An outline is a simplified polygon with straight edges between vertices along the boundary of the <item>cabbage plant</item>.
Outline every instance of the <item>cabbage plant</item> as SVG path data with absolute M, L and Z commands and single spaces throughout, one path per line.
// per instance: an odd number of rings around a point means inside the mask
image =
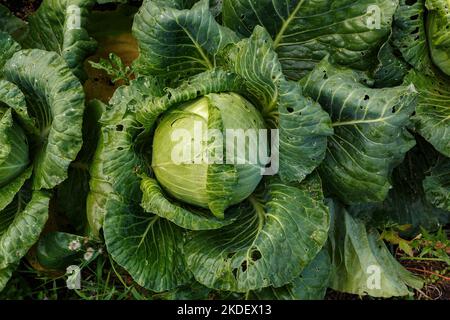
M 4 286 L 20 260 L 37 240 L 47 219 L 51 194 L 50 190 L 67 178 L 67 171 L 70 163 L 76 156 L 81 147 L 81 128 L 84 105 L 84 94 L 81 85 L 61 57 L 54 53 L 36 49 L 16 51 L 4 64 L 0 72 L 0 246 L 0 290 Z M 4 33 L 0 33 L 0 44 L 14 43 L 13 48 L 18 49 L 18 45 Z
M 289 56 L 288 47 L 296 41 L 302 46 L 305 39 L 286 40 L 304 21 L 295 17 L 303 11 L 294 8 L 279 20 L 285 22 L 272 30 L 268 25 L 255 27 L 243 2 L 225 1 L 221 18 L 233 30 L 218 23 L 207 0 L 194 3 L 179 1 L 145 1 L 134 20 L 133 33 L 139 43 L 140 57 L 133 65 L 138 77 L 116 91 L 101 119 L 101 136 L 91 169 L 90 192 L 87 203 L 91 234 L 98 237 L 103 235 L 108 251 L 116 262 L 127 270 L 138 284 L 158 293 L 197 283 L 212 290 L 231 291 L 257 297 L 322 298 L 333 271 L 330 257 L 324 249 L 330 225 L 336 217 L 325 203 L 324 191 L 344 205 L 383 201 L 391 188 L 392 173 L 415 143 L 407 129 L 417 93 L 411 84 L 382 89 L 371 88 L 367 74 L 350 68 L 370 69 L 369 65 L 360 65 L 361 55 L 335 56 L 324 51 L 309 64 L 290 64 L 288 56 L 294 61 L 311 58 L 305 49 L 304 57 Z M 196 122 L 200 122 L 198 128 L 215 130 L 224 133 L 231 129 L 264 129 L 278 134 L 279 142 L 271 145 L 271 151 L 279 150 L 279 168 L 271 175 L 262 175 L 269 163 L 228 163 L 226 158 L 221 162 L 196 163 L 195 158 L 218 150 L 227 155 L 225 146 L 210 139 L 185 153 L 192 162 L 173 162 L 173 151 L 181 152 L 190 141 L 172 137 L 181 131 L 195 137 Z M 374 260 L 384 261 L 394 274 L 382 279 L 389 284 L 384 290 L 369 293 L 378 296 L 407 295 L 410 287 L 419 287 L 420 283 L 382 250 L 375 250 L 371 242 L 365 242 L 350 258 L 358 260 L 370 254 Z M 357 25 L 370 34 L 371 43 L 355 43 L 370 57 L 387 35 L 395 8 L 390 1 L 379 1 L 390 13 L 383 16 L 382 28 L 374 31 L 368 25 Z M 364 11 L 362 22 L 370 16 L 366 6 L 354 7 L 353 15 Z M 329 38 L 328 52 L 333 52 L 332 44 L 338 45 L 338 30 L 335 39 Z M 342 233 L 355 238 L 356 228 L 344 229 Z M 358 220 L 361 235 L 367 232 L 363 222 Z M 241 13 L 248 19 L 236 28 Z M 361 277 L 354 286 L 362 293 Z M 310 10 L 319 12 L 323 7 L 310 5 Z M 300 83 L 292 81 L 309 72 Z M 252 10 L 265 10 L 266 3 Z M 241 147 L 249 151 L 249 140 Z

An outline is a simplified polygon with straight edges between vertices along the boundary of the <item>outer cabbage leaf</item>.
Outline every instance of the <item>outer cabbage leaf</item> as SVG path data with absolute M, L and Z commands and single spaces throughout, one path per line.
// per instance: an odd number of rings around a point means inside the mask
M 17 85 L 24 94 L 27 103 L 28 115 L 34 117 L 39 131 L 39 137 L 35 137 L 34 145 L 36 149 L 33 161 L 34 169 L 33 189 L 50 189 L 67 179 L 67 170 L 70 162 L 74 160 L 82 145 L 82 120 L 84 108 L 84 93 L 81 85 L 66 65 L 63 59 L 55 53 L 34 49 L 35 50 L 23 50 L 16 53 L 6 64 L 4 68 L 4 75 L 7 80 Z
M 0 108 L 0 148 L 1 146 L 0 155 L 0 186 L 5 186 L 20 175 L 29 165 L 29 149 L 27 139 L 23 130 L 15 122 L 10 109 L 6 109 Z
M 450 159 L 446 158 L 440 160 L 435 167 L 433 167 L 429 176 L 425 178 L 423 184 L 426 195 L 428 201 L 438 208 L 448 211 L 449 218 L 450 216 Z
M 325 296 L 329 284 L 331 279 L 331 261 L 328 253 L 323 249 L 316 257 L 302 272 L 299 276 L 294 279 L 291 283 L 279 288 L 270 287 L 262 289 L 258 291 L 252 292 L 252 296 L 259 300 L 322 300 Z
M 450 76 L 450 2 L 447 0 L 426 0 L 425 4 L 428 11 L 426 21 L 427 34 L 431 58 L 434 63 L 441 71 Z
M 414 120 L 416 130 L 441 153 L 450 157 L 450 79 L 437 72 L 429 76 L 414 70 L 412 70 L 405 80 L 413 83 L 419 92 L 419 97 Z
M 0 211 L 4 209 L 8 205 L 12 202 L 17 193 L 18 193 L 25 183 L 31 176 L 32 172 L 31 167 L 13 181 L 4 186 L 0 188 Z M 5 216 L 2 216 L 2 220 L 9 219 Z M 0 231 L 4 229 L 0 226 Z
M 318 101 L 331 116 L 335 134 L 329 140 L 326 158 L 319 168 L 320 173 L 329 191 L 338 196 L 346 203 L 379 202 L 386 198 L 390 185 L 390 177 L 394 168 L 402 162 L 406 152 L 416 144 L 406 128 L 415 107 L 416 92 L 413 85 L 381 89 L 371 89 L 362 83 L 363 79 L 359 73 L 348 69 L 331 66 L 326 59 L 317 66 L 315 70 L 301 81 L 304 87 L 304 93 Z
M 37 240 L 48 218 L 48 206 L 50 198 L 48 194 L 40 191 L 35 191 L 31 195 L 27 187 L 17 193 L 16 197 L 7 207 L 0 211 L 0 222 L 1 226 L 0 231 L 0 292 L 6 283 L 7 279 L 20 260 Z M 5 222 L 5 217 L 9 217 Z
M 35 136 L 39 136 L 39 130 L 36 125 L 36 121 L 30 115 L 27 107 L 27 103 L 25 95 L 21 91 L 18 86 L 12 83 L 5 80 L 0 80 L 0 102 L 10 108 L 15 116 L 15 119 L 19 122 L 17 122 L 27 135 Z
M 89 240 L 89 238 L 62 232 L 50 232 L 41 237 L 37 245 L 36 254 L 40 266 L 50 270 L 66 270 L 67 267 L 71 265 L 78 265 L 83 258 L 83 254 L 86 253 L 87 248 L 91 248 L 92 243 Z
M 393 46 L 399 50 L 402 54 L 404 59 L 417 70 L 427 73 L 431 71 L 432 62 L 430 58 L 425 25 L 424 21 L 426 15 L 425 0 L 410 1 L 406 0 L 400 0 L 400 4 L 394 16 L 392 39 Z
M 212 69 L 216 66 L 219 52 L 227 45 L 236 41 L 237 37 L 232 31 L 218 24 L 209 9 L 209 0 L 201 0 L 189 10 L 186 1 L 158 1 L 146 0 L 141 8 L 140 12 L 136 15 L 133 28 L 133 33 L 139 43 L 140 57 L 136 62 L 135 66 L 140 73 L 161 75 L 172 80 L 183 75 L 191 75 Z
M 381 48 L 378 54 L 379 65 L 375 71 L 373 77 L 375 82 L 374 87 L 380 88 L 397 86 L 402 84 L 405 76 L 407 75 L 409 68 L 408 63 L 402 58 L 401 53 L 396 52 L 398 49 L 394 48 L 390 41 L 387 41 Z
M 388 0 L 338 0 L 334 1 L 322 0 L 261 0 L 256 2 L 249 0 L 224 0 L 223 15 L 224 24 L 246 36 L 251 34 L 256 25 L 265 26 L 274 41 L 274 47 L 277 52 L 284 71 L 288 78 L 295 80 L 300 79 L 328 54 L 332 62 L 360 69 L 367 69 L 372 67 L 379 48 L 390 34 L 393 15 L 397 6 L 396 1 Z
M 125 198 L 135 201 L 141 201 L 136 195 L 140 195 L 140 179 L 137 175 L 148 169 L 143 159 L 134 151 L 133 140 L 139 132 L 141 126 L 135 119 L 134 115 L 135 111 L 143 108 L 148 101 L 148 97 L 159 93 L 158 86 L 152 80 L 142 77 L 132 81 L 131 86 L 124 86 L 117 89 L 109 105 L 103 113 L 100 121 L 102 126 L 97 145 L 90 169 L 91 179 L 89 183 L 90 189 L 87 200 L 87 215 L 90 231 L 94 237 L 98 237 L 106 212 L 106 202 L 111 192 L 115 191 Z
M 98 143 L 101 129 L 98 121 L 106 107 L 103 103 L 97 100 L 93 100 L 87 105 L 84 116 L 83 127 L 83 144 L 82 148 L 74 162 L 71 163 L 68 173 L 68 179 L 58 186 L 57 191 L 57 196 L 58 208 L 70 221 L 75 228 L 77 232 L 83 232 L 86 226 L 87 208 L 86 203 L 89 192 L 90 168 Z
M 11 13 L 8 8 L 1 4 L 0 5 L 0 32 L 4 32 L 10 34 L 15 40 L 20 42 L 28 33 L 28 25 L 22 20 Z
M 64 58 L 67 64 L 77 77 L 82 78 L 84 74 L 83 67 L 83 63 L 86 57 L 95 51 L 96 47 L 96 42 L 89 35 L 85 29 L 90 8 L 95 2 L 95 0 L 44 0 L 38 10 L 29 17 L 29 32 L 26 38 L 22 42 L 25 48 L 33 48 L 56 52 Z
M 108 251 L 116 262 L 127 270 L 138 284 L 153 291 L 160 292 L 173 289 L 188 282 L 191 278 L 183 253 L 184 231 L 167 220 L 144 212 L 137 204 L 127 203 L 122 199 L 114 198 L 111 194 L 107 204 L 107 212 L 104 224 L 104 235 Z
M 330 232 L 330 253 L 332 257 L 333 269 L 331 288 L 338 291 L 361 295 L 369 295 L 373 297 L 381 297 L 404 296 L 412 294 L 407 287 L 419 289 L 424 284 L 421 280 L 414 276 L 400 265 L 391 254 L 375 229 L 368 228 L 363 221 L 352 217 L 345 209 L 337 204 L 332 204 L 333 222 Z
M 261 185 L 262 191 L 257 199 L 257 194 L 252 195 L 248 200 L 235 207 L 229 209 L 238 211 L 240 215 L 235 223 L 218 230 L 193 232 L 185 247 L 187 262 L 197 281 L 208 287 L 221 290 L 240 292 L 244 292 L 270 286 L 280 287 L 292 281 L 314 258 L 325 243 L 329 221 L 328 211 L 321 199 L 316 199 L 313 193 L 309 191 L 311 184 L 306 184 L 298 187 L 285 185 L 274 179 L 265 185 Z M 314 184 L 320 184 L 316 177 Z
M 418 136 L 417 146 L 407 153 L 403 163 L 394 169 L 392 177 L 392 188 L 389 192 L 387 199 L 382 203 L 368 206 L 364 205 L 351 208 L 351 213 L 364 219 L 369 218 L 370 224 L 382 228 L 393 224 L 402 225 L 411 225 L 411 227 L 403 233 L 407 236 L 414 236 L 419 232 L 421 227 L 432 230 L 449 221 L 450 216 L 448 212 L 435 207 L 426 195 L 425 181 L 427 172 L 429 172 L 439 158 L 439 154 L 427 143 Z
M 141 205 L 146 212 L 153 213 L 172 222 L 177 225 L 186 229 L 193 230 L 200 230 L 219 229 L 234 222 L 235 218 L 227 218 L 226 220 L 211 218 L 211 214 L 208 212 L 204 212 L 199 209 L 194 211 L 192 208 L 184 208 L 183 205 L 167 197 L 158 183 L 155 179 L 144 177 L 141 184 L 141 189 L 143 193 L 143 199 Z
M 12 39 L 12 38 L 9 34 L 0 31 L 0 76 L 2 72 L 3 71 L 1 71 L 3 67 L 7 60 L 9 60 L 14 54 L 16 52 L 20 50 L 20 45 Z

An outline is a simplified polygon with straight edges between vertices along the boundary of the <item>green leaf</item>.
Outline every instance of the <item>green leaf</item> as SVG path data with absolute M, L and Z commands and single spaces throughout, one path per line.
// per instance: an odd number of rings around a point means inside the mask
M 209 212 L 204 212 L 199 209 L 186 208 L 166 196 L 155 179 L 144 177 L 141 184 L 141 189 L 143 193 L 143 197 L 141 205 L 146 212 L 155 214 L 170 221 L 179 226 L 185 229 L 194 230 L 200 230 L 219 229 L 234 222 L 235 218 L 228 217 L 224 220 L 222 220 L 212 217 Z
M 313 198 L 306 188 L 283 185 L 274 179 L 265 186 L 265 192 L 261 199 L 257 199 L 254 195 L 240 205 L 229 209 L 238 212 L 239 216 L 235 223 L 218 230 L 194 232 L 185 248 L 188 265 L 196 280 L 208 287 L 221 290 L 243 292 L 258 289 L 272 285 L 278 287 L 291 282 L 314 258 L 325 243 L 329 224 L 328 210 L 321 201 Z
M 208 300 L 212 290 L 202 285 L 197 282 L 192 283 L 179 287 L 170 291 L 151 296 L 155 300 Z
M 108 251 L 116 262 L 127 270 L 136 282 L 141 286 L 153 291 L 160 292 L 173 289 L 188 282 L 191 278 L 184 256 L 183 249 L 184 237 L 183 230 L 170 222 L 157 216 L 145 213 L 139 206 L 111 196 L 107 203 L 107 213 L 104 224 L 104 235 Z
M 419 93 L 418 104 L 416 110 L 416 115 L 414 119 L 416 130 L 441 153 L 450 157 L 450 79 L 437 73 L 431 76 L 412 70 L 405 80 L 414 83 Z
M 413 85 L 381 89 L 372 89 L 361 83 L 364 79 L 361 74 L 351 70 L 332 66 L 324 59 L 313 72 L 301 81 L 305 94 L 318 101 L 321 105 L 331 116 L 335 134 L 329 140 L 326 158 L 319 168 L 322 177 L 326 183 L 327 189 L 346 203 L 379 202 L 386 198 L 390 185 L 392 170 L 402 162 L 406 152 L 414 146 L 415 142 L 406 127 L 409 123 L 409 118 L 415 107 L 416 92 Z
M 436 166 L 432 168 L 430 176 L 427 176 L 423 182 L 423 186 L 426 194 L 427 200 L 431 203 L 436 207 L 444 210 L 449 211 L 449 217 L 450 215 L 450 159 L 446 158 L 440 161 Z
M 137 118 L 139 122 L 143 124 L 146 129 L 152 129 L 158 118 L 160 116 L 171 108 L 179 105 L 184 102 L 193 100 L 211 93 L 230 92 L 234 92 L 238 93 L 242 90 L 243 80 L 238 76 L 230 72 L 227 72 L 221 69 L 214 70 L 205 72 L 194 76 L 181 83 L 177 88 L 165 88 L 167 93 L 159 97 L 155 97 L 151 100 L 138 111 Z
M 391 41 L 387 41 L 381 48 L 378 54 L 379 65 L 375 71 L 373 77 L 375 82 L 374 87 L 380 88 L 397 86 L 402 84 L 404 78 L 408 72 L 409 65 L 401 58 L 401 54 L 397 53 L 397 49 L 392 46 Z
M 225 210 L 233 203 L 233 198 L 234 190 L 238 189 L 242 185 L 242 181 L 249 177 L 260 175 L 259 166 L 250 166 L 246 167 L 237 165 L 223 163 L 221 164 L 209 164 L 207 170 L 206 189 L 208 201 L 208 206 L 214 216 L 220 219 L 224 219 Z M 225 126 L 229 129 L 235 127 L 224 121 L 229 118 L 222 116 L 220 108 L 227 109 L 225 112 L 233 112 L 229 106 L 226 106 L 227 102 L 221 103 L 216 95 L 209 96 L 207 130 L 219 130 L 224 137 L 226 135 Z M 217 150 L 222 150 L 222 155 L 226 155 L 226 146 L 222 139 L 210 141 L 208 146 L 210 151 Z M 247 180 L 245 184 L 256 186 L 260 181 L 261 177 Z M 238 126 L 241 126 L 245 123 L 240 121 Z M 235 118 L 231 117 L 233 122 L 237 122 Z M 241 185 L 237 184 L 241 179 Z M 245 194 L 245 198 L 249 195 Z M 255 119 L 261 119 L 260 117 Z
M 0 31 L 10 34 L 15 40 L 19 42 L 27 35 L 28 31 L 28 27 L 27 23 L 23 21 L 11 13 L 8 8 L 1 4 L 0 5 Z
M 259 300 L 320 300 L 324 299 L 331 277 L 331 262 L 328 253 L 323 249 L 308 266 L 307 265 L 299 276 L 295 278 L 293 282 L 282 287 L 278 288 L 270 287 L 259 290 L 251 293 Z
M 7 211 L 14 212 L 14 217 L 10 224 L 0 235 L 0 270 L 6 268 L 11 265 L 15 265 L 28 251 L 31 247 L 38 239 L 41 232 L 48 218 L 48 206 L 50 197 L 47 193 L 39 191 L 35 191 L 29 196 L 23 194 L 29 191 L 24 191 L 18 193 L 14 201 L 0 213 L 3 215 Z M 31 197 L 30 202 L 25 201 Z
M 25 171 L 17 178 L 6 185 L 0 188 L 0 215 L 4 216 L 3 215 L 2 210 L 8 205 L 12 202 L 15 196 L 23 186 L 27 180 L 31 177 L 32 171 L 31 167 Z M 0 220 L 4 220 L 4 217 L 0 217 Z M 0 226 L 0 230 L 3 230 L 2 226 Z
M 13 56 L 15 52 L 19 51 L 21 48 L 19 44 L 13 40 L 11 36 L 4 32 L 0 31 L 0 76 L 3 67 L 7 60 L 8 60 Z
M 29 156 L 29 148 L 27 139 L 22 129 L 14 121 L 12 116 L 11 109 L 6 109 L 0 108 L 0 188 L 6 185 L 23 173 L 25 169 L 29 166 L 30 161 Z
M 0 292 L 5 288 L 14 271 L 17 267 L 18 264 L 14 265 L 9 265 L 8 267 L 1 269 L 0 270 Z
M 283 66 L 283 70 L 289 79 L 299 80 L 329 53 L 330 61 L 355 68 L 365 70 L 372 67 L 379 48 L 389 35 L 393 16 L 397 5 L 396 1 L 386 0 L 337 0 L 332 2 L 323 0 L 316 1 L 308 0 L 261 0 L 256 2 L 249 0 L 224 0 L 222 17 L 224 24 L 232 29 L 246 36 L 251 34 L 256 25 L 260 25 L 266 28 L 272 37 L 275 49 Z M 378 20 L 381 24 L 378 26 L 371 24 Z M 380 17 L 375 14 L 378 10 Z
M 337 291 L 360 295 L 369 295 L 373 297 L 383 297 L 404 296 L 412 294 L 409 288 L 421 289 L 423 282 L 418 278 L 414 276 L 400 265 L 391 254 L 375 229 L 368 228 L 363 221 L 352 217 L 344 208 L 335 203 L 331 206 L 333 215 L 334 225 L 330 230 L 330 254 L 332 255 L 333 273 L 331 284 L 331 288 Z
M 69 67 L 77 77 L 82 78 L 84 77 L 83 63 L 86 57 L 95 51 L 96 47 L 96 41 L 91 38 L 85 29 L 91 6 L 96 2 L 93 0 L 44 0 L 37 11 L 29 17 L 29 32 L 27 36 L 23 41 L 24 48 L 33 48 L 56 52 L 63 57 Z
M 85 250 L 87 242 L 87 238 L 62 232 L 53 232 L 46 234 L 39 240 L 37 248 L 37 258 L 41 266 L 47 269 L 54 270 L 64 270 L 69 266 L 75 264 L 79 264 Z
M 125 84 L 129 85 L 132 72 L 130 67 L 125 65 L 120 57 L 113 53 L 110 53 L 108 60 L 101 58 L 99 62 L 97 63 L 90 61 L 89 62 L 93 68 L 105 71 L 111 79 L 112 82 L 115 83 L 119 81 L 125 82 Z
M 415 236 L 420 230 L 420 226 L 430 230 L 434 229 L 448 221 L 449 215 L 446 211 L 436 208 L 426 197 L 424 187 L 424 180 L 427 174 L 435 164 L 438 157 L 437 152 L 428 144 L 421 139 L 418 139 L 417 146 L 407 153 L 403 163 L 394 169 L 392 177 L 392 188 L 389 192 L 387 199 L 382 203 L 368 207 L 363 205 L 359 208 L 352 208 L 352 214 L 357 214 L 362 217 L 367 216 L 372 220 L 371 223 L 378 227 L 384 228 L 384 226 L 393 224 L 400 225 L 410 225 L 411 228 L 402 232 L 407 236 Z
M 86 201 L 86 210 L 88 226 L 89 226 L 88 234 L 96 238 L 100 238 L 100 230 L 103 226 L 104 220 L 106 213 L 106 203 L 110 195 L 113 191 L 113 188 L 103 172 L 103 164 L 110 160 L 104 157 L 108 156 L 104 152 L 104 143 L 101 134 L 98 140 L 98 146 L 89 170 L 90 175 L 89 186 L 89 192 Z
M 280 105 L 279 109 L 280 117 L 280 122 L 279 126 L 280 130 L 280 175 L 283 181 L 301 181 L 317 167 L 325 159 L 327 144 L 327 137 L 333 134 L 330 117 L 324 112 L 319 104 L 311 99 L 304 97 L 300 86 L 294 82 L 282 81 L 280 84 Z
M 140 52 L 140 56 L 134 65 L 138 72 L 145 74 L 160 75 L 171 79 L 200 73 L 212 69 L 217 65 L 218 55 L 225 46 L 236 41 L 237 37 L 232 31 L 218 24 L 209 9 L 209 0 L 202 0 L 198 2 L 190 9 L 183 7 L 182 1 L 155 1 L 147 0 L 135 17 L 133 28 L 133 34 L 138 41 Z
M 106 213 L 106 203 L 110 193 L 115 191 L 124 197 L 137 202 L 141 200 L 140 181 L 138 174 L 147 167 L 140 157 L 136 154 L 134 146 L 134 139 L 141 132 L 140 125 L 135 119 L 135 111 L 141 109 L 148 101 L 150 95 L 157 94 L 158 86 L 153 80 L 141 77 L 131 82 L 130 86 L 124 86 L 117 89 L 107 108 L 103 113 L 100 121 L 103 125 L 98 139 L 97 148 L 93 157 L 90 172 L 91 179 L 89 183 L 90 191 L 87 198 L 87 218 L 91 235 L 97 239 Z
M 414 1 L 404 0 L 399 0 L 400 4 L 396 12 L 394 17 L 392 39 L 393 46 L 399 50 L 402 54 L 404 59 L 417 70 L 422 72 L 429 73 L 431 69 L 432 63 L 429 53 L 426 31 L 425 22 L 424 24 L 426 13 L 425 0 L 418 0 Z
M 27 102 L 28 113 L 36 119 L 40 135 L 35 143 L 36 153 L 34 160 L 34 176 L 33 189 L 50 189 L 67 179 L 67 172 L 70 162 L 74 160 L 82 145 L 82 120 L 84 109 L 84 93 L 81 85 L 68 68 L 62 58 L 55 53 L 38 50 L 23 50 L 15 54 L 7 63 L 4 68 L 4 74 L 7 80 L 17 85 L 24 94 Z
M 68 179 L 57 187 L 57 196 L 58 208 L 68 219 L 77 232 L 82 233 L 86 225 L 86 212 L 87 208 L 86 203 L 89 190 L 89 186 L 90 176 L 89 172 L 91 163 L 95 153 L 99 139 L 101 127 L 98 121 L 106 107 L 103 103 L 97 100 L 93 100 L 88 104 L 84 114 L 83 129 L 83 146 L 75 161 L 71 163 L 68 173 Z
M 37 128 L 35 119 L 32 118 L 27 107 L 26 97 L 21 91 L 18 86 L 12 83 L 5 80 L 0 80 L 0 102 L 1 102 L 9 107 L 13 110 L 18 122 L 27 135 L 39 136 L 39 129 Z

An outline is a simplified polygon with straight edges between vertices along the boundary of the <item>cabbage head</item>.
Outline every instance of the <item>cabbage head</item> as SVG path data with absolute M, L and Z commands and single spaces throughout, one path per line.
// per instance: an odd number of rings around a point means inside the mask
M 426 18 L 428 40 L 431 57 L 435 65 L 443 72 L 448 75 L 450 75 L 450 0 L 426 0 L 426 6 L 428 11 L 427 20 Z

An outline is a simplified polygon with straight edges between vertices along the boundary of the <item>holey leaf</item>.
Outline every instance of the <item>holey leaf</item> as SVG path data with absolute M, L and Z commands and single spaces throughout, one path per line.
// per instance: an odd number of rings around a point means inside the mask
M 218 24 L 209 9 L 209 0 L 201 0 L 190 9 L 184 1 L 157 1 L 147 0 L 143 5 L 134 20 L 133 33 L 139 44 L 140 56 L 135 65 L 139 72 L 145 74 L 158 74 L 173 79 L 182 75 L 190 75 L 213 69 L 216 65 L 218 53 L 228 44 L 235 42 L 238 38 L 232 31 Z
M 393 46 L 399 50 L 405 60 L 417 70 L 427 73 L 429 73 L 431 69 L 432 63 L 429 53 L 426 31 L 425 20 L 426 13 L 425 0 L 417 0 L 413 1 L 407 0 L 399 0 L 399 6 L 394 17 L 392 40 Z
M 302 80 L 305 93 L 319 102 L 322 106 L 331 116 L 335 134 L 329 140 L 326 158 L 319 168 L 320 173 L 326 184 L 328 191 L 340 197 L 345 203 L 378 202 L 385 199 L 390 188 L 390 179 L 393 169 L 401 163 L 406 152 L 414 146 L 414 140 L 405 127 L 409 124 L 409 118 L 415 107 L 416 92 L 413 85 L 382 89 L 371 89 L 363 84 L 359 73 L 348 69 L 332 66 L 324 59 L 313 72 Z
M 331 262 L 328 252 L 324 248 L 316 257 L 302 272 L 299 276 L 295 278 L 292 282 L 282 287 L 277 288 L 273 287 L 268 287 L 251 293 L 251 297 L 260 300 L 320 300 L 324 299 L 330 281 L 332 269 Z
M 397 6 L 397 1 L 391 0 L 260 0 L 224 0 L 222 17 L 225 25 L 248 37 L 257 25 L 264 26 L 269 32 L 274 42 L 274 47 L 280 58 L 284 72 L 289 79 L 296 80 L 301 78 L 329 53 L 332 62 L 360 69 L 372 68 L 379 48 L 390 34 L 393 15 Z
M 280 287 L 292 281 L 313 260 L 324 244 L 326 240 L 329 224 L 328 210 L 319 196 L 315 196 L 309 191 L 311 184 L 302 185 L 298 187 L 285 185 L 274 179 L 268 182 L 265 187 L 265 194 L 258 196 L 254 195 L 240 205 L 230 209 L 238 211 L 240 215 L 235 223 L 218 230 L 193 232 L 185 247 L 186 258 L 189 267 L 197 281 L 208 287 L 221 290 L 244 292 L 270 286 Z
M 416 109 L 416 115 L 414 118 L 416 129 L 425 139 L 433 145 L 435 149 L 450 158 L 450 78 L 443 75 L 437 71 L 432 77 L 412 70 L 406 79 L 414 84 L 419 92 L 419 96 L 418 105 Z
M 110 194 L 110 198 L 107 203 L 107 212 L 104 224 L 104 235 L 108 251 L 116 262 L 127 270 L 136 282 L 141 286 L 153 291 L 160 292 L 173 289 L 188 282 L 192 278 L 187 268 L 183 253 L 184 231 L 167 220 L 145 212 L 137 205 L 126 201 Z

